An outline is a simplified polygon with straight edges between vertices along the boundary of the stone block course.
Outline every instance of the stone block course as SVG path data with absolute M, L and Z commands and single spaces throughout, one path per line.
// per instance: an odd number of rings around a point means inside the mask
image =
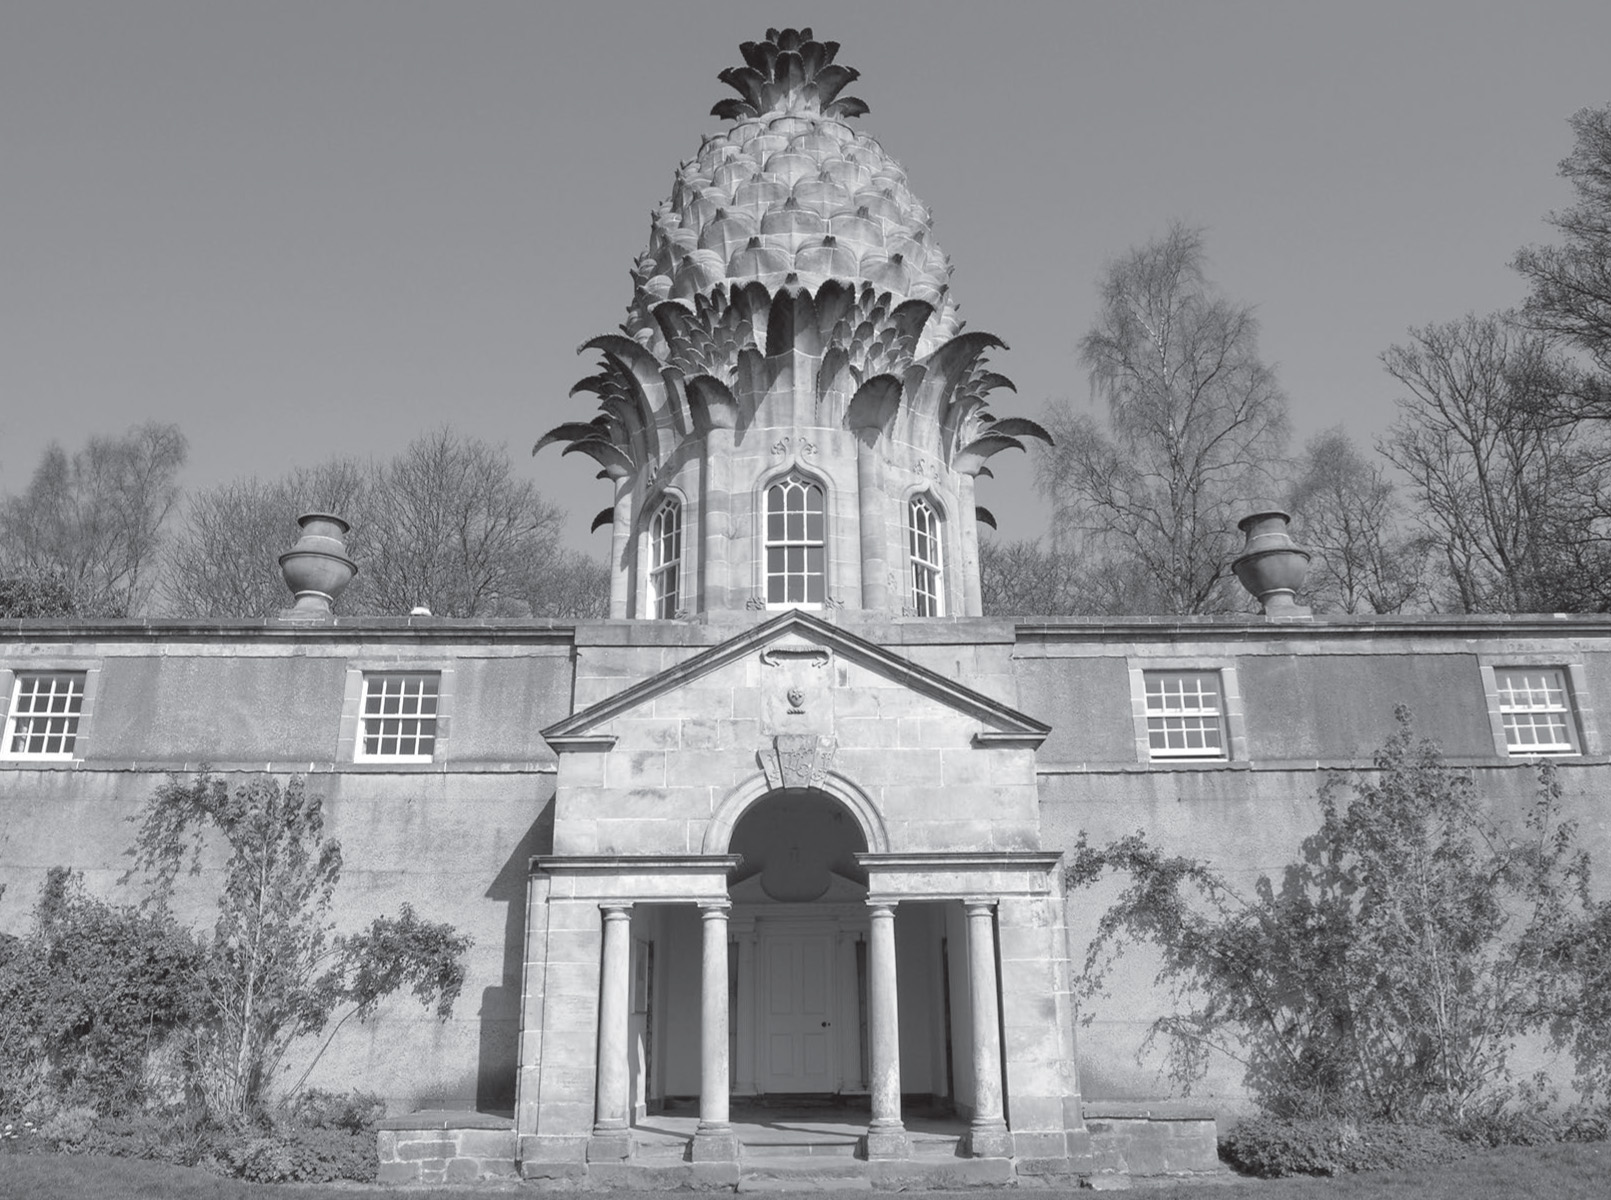
M 485 1178 L 508 1178 L 516 1176 L 516 1136 L 509 1120 L 474 1113 L 428 1112 L 385 1121 L 377 1135 L 380 1182 L 391 1184 L 429 1184 L 447 1182 L 472 1182 Z

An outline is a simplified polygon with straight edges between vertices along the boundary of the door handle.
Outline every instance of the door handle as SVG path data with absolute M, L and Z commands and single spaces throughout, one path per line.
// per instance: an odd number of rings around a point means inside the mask
M 826 1028 L 830 1027 L 831 1022 L 825 1021 L 821 1021 L 821 1028 Z

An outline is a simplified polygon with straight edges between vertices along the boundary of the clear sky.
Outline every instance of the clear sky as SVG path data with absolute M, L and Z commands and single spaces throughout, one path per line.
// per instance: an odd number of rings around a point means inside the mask
M 1611 101 L 1611 2 L 1125 3 L 802 3 L 764 14 L 755 4 L 360 0 L 105 0 L 5 0 L 0 18 L 0 490 L 23 488 L 43 448 L 150 419 L 179 422 L 193 446 L 185 483 L 202 486 L 342 454 L 385 456 L 439 423 L 509 446 L 519 470 L 571 510 L 571 538 L 602 553 L 606 536 L 585 529 L 610 496 L 582 456 L 527 458 L 535 438 L 561 420 L 591 417 L 593 398 L 565 395 L 594 365 L 574 348 L 623 319 L 630 266 L 675 169 L 720 122 L 706 112 L 730 91 L 714 77 L 770 24 L 809 24 L 863 75 L 849 90 L 872 107 L 860 121 L 906 167 L 913 190 L 932 207 L 965 319 L 1013 347 L 993 361 L 1020 389 L 994 398 L 996 412 L 1034 415 L 1056 396 L 1089 403 L 1073 347 L 1090 322 L 1103 262 L 1181 219 L 1205 227 L 1213 277 L 1230 296 L 1258 306 L 1264 356 L 1279 365 L 1300 438 L 1339 421 L 1366 439 L 1392 419 L 1394 389 L 1376 357 L 1411 325 L 1518 304 L 1523 289 L 1506 264 L 1518 245 L 1549 238 L 1541 217 L 1571 199 L 1554 169 L 1570 148 L 1569 114 Z M 1000 457 L 979 494 L 1011 537 L 1045 528 L 1027 473 Z

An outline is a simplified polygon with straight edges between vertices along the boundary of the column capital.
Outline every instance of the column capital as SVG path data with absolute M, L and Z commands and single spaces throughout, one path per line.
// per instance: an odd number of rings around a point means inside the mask
M 613 921 L 630 920 L 633 907 L 631 902 L 611 902 L 599 904 L 605 921 Z
M 720 918 L 726 920 L 728 911 L 732 908 L 731 901 L 725 900 L 718 901 L 704 901 L 698 902 L 697 906 L 700 910 L 702 919 L 709 919 Z
M 874 916 L 885 914 L 892 916 L 900 901 L 895 900 L 869 899 L 865 903 Z
M 998 900 L 993 897 L 964 897 L 961 901 L 967 913 L 971 915 L 981 912 L 992 912 L 998 905 Z

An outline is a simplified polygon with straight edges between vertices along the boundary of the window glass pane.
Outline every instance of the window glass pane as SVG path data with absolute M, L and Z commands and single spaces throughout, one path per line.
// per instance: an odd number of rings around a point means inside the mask
M 1569 695 L 1563 669 L 1525 667 L 1521 668 L 1496 668 L 1495 673 L 1496 693 L 1508 751 L 1521 754 L 1569 754 L 1577 752 Z
M 0 751 L 10 756 L 71 758 L 75 749 L 79 718 L 83 703 L 86 674 L 82 672 L 49 672 L 45 673 L 17 673 L 13 684 L 4 739 L 0 744 Z
M 376 675 L 365 676 L 357 754 L 360 759 L 395 758 L 417 761 L 429 760 L 434 751 L 440 680 L 437 674 L 403 675 Z
M 1149 751 L 1156 756 L 1226 758 L 1218 671 L 1190 672 L 1148 671 L 1143 676 Z

